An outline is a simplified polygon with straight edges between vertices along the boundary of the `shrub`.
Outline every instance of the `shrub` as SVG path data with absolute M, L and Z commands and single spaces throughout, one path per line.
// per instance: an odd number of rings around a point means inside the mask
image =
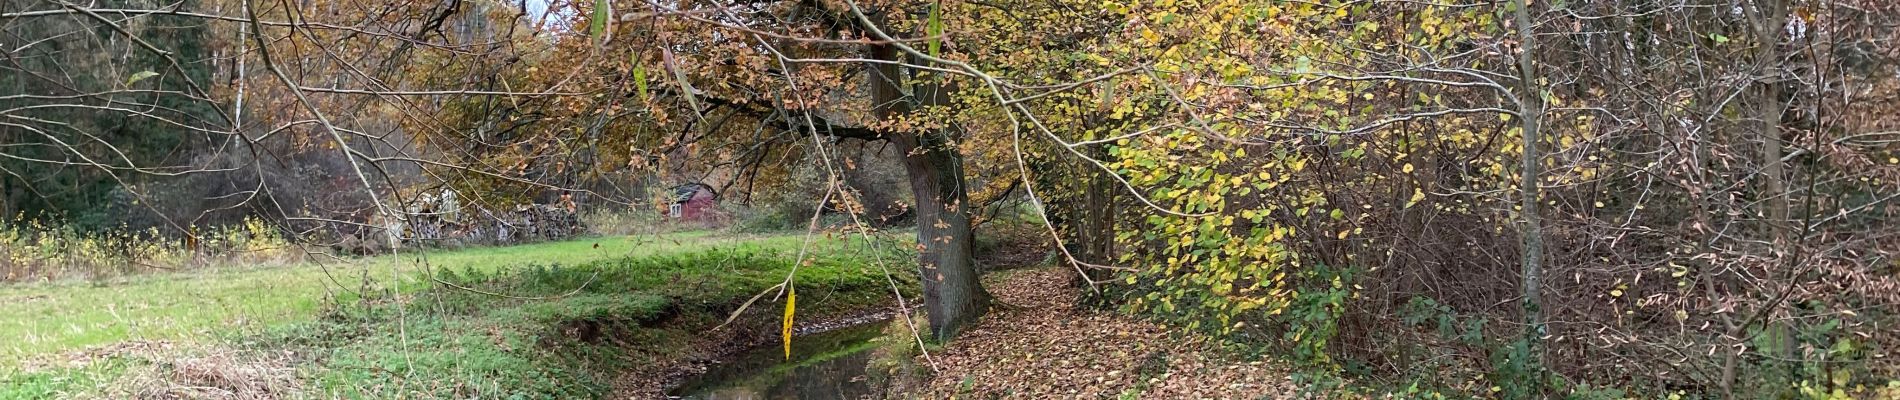
M 629 208 L 627 209 L 598 209 L 583 213 L 580 218 L 590 234 L 601 235 L 625 235 L 663 233 L 667 225 L 663 223 L 663 219 L 659 213 L 646 210 Z
M 0 282 L 44 281 L 62 279 L 101 279 L 152 271 L 177 271 L 219 266 L 281 265 L 299 261 L 303 254 L 279 230 L 259 219 L 246 218 L 240 224 L 196 229 L 196 237 L 168 237 L 154 228 L 141 231 L 118 230 L 86 231 L 63 225 L 58 226 L 35 220 L 0 221 Z

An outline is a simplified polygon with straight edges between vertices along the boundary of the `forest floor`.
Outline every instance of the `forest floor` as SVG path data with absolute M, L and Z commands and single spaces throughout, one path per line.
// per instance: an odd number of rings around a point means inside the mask
M 1269 361 L 1242 359 L 1205 338 L 1111 311 L 1078 306 L 1078 289 L 1070 284 L 1074 270 L 1046 267 L 998 272 L 986 277 L 988 290 L 1002 306 L 946 346 L 916 360 L 920 364 L 934 362 L 936 370 L 912 398 L 1232 398 L 1247 399 L 1303 397 L 1289 378 L 1289 368 Z

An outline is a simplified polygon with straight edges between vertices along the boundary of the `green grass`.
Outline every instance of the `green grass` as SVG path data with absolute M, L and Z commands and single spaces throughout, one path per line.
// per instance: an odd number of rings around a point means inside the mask
M 327 299 L 348 299 L 368 281 L 371 287 L 392 288 L 407 292 L 426 287 L 418 260 L 426 259 L 429 265 L 467 270 L 496 271 L 533 264 L 576 265 L 598 260 L 667 253 L 741 243 L 779 249 L 797 248 L 799 235 L 751 236 L 716 235 L 708 232 L 685 232 L 646 237 L 604 237 L 516 246 L 428 252 L 425 257 L 405 255 L 330 261 L 308 265 L 263 269 L 228 269 L 129 277 L 103 283 L 69 282 L 0 286 L 0 336 L 10 340 L 0 341 L 0 370 L 6 370 L 29 358 L 132 340 L 194 341 L 225 334 L 314 318 Z
M 686 352 L 688 341 L 752 295 L 783 280 L 804 237 L 800 234 L 739 235 L 686 232 L 654 236 L 595 238 L 520 246 L 442 251 L 266 269 L 231 269 L 126 278 L 103 283 L 75 282 L 0 286 L 0 337 L 17 338 L 0 343 L 0 399 L 60 397 L 71 390 L 95 389 L 125 373 L 126 365 L 156 364 L 137 356 L 108 356 L 80 366 L 24 371 L 18 369 L 26 360 L 71 357 L 79 350 L 140 339 L 295 353 L 309 392 L 317 397 L 407 397 L 558 398 L 595 396 L 605 390 L 604 377 L 592 371 L 607 371 L 630 360 L 656 360 Z M 888 285 L 863 244 L 821 239 L 814 246 L 816 259 L 798 272 L 801 313 L 870 306 L 888 296 Z M 423 272 L 424 259 L 442 280 L 488 292 L 541 299 L 500 297 L 432 284 Z M 580 330 L 603 328 L 602 339 L 581 338 Z M 644 326 L 665 319 L 666 327 Z
M 441 279 L 476 291 L 442 286 L 418 293 L 401 308 L 376 304 L 338 309 L 318 322 L 294 325 L 265 336 L 266 347 L 319 349 L 325 356 L 323 367 L 312 374 L 318 396 L 333 398 L 588 398 L 604 394 L 615 374 L 628 366 L 651 365 L 696 351 L 692 343 L 750 297 L 781 282 L 794 264 L 789 250 L 768 241 L 591 262 L 573 266 L 541 265 L 495 272 L 474 268 L 445 270 Z M 799 268 L 800 315 L 826 315 L 878 306 L 889 301 L 888 283 L 862 246 L 826 241 L 813 261 Z M 782 303 L 770 304 L 759 302 L 756 316 L 773 317 Z
M 120 358 L 111 358 L 71 368 L 21 373 L 11 376 L 0 374 L 0 399 L 9 400 L 68 398 L 93 393 L 100 387 L 121 376 L 131 367 L 143 361 Z

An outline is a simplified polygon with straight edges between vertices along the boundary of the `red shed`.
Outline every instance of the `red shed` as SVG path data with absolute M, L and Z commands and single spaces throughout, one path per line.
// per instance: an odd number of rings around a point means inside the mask
M 672 198 L 667 210 L 667 216 L 675 219 L 691 221 L 701 221 L 711 218 L 717 202 L 718 194 L 711 186 L 701 183 L 690 183 L 673 188 Z

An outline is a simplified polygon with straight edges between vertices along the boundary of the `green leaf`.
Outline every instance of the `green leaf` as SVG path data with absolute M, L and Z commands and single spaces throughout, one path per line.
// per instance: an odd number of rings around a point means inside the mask
M 643 101 L 648 99 L 648 84 L 646 76 L 646 70 L 644 66 L 640 61 L 636 51 L 630 57 L 630 61 L 633 65 L 632 76 L 639 95 Z
M 596 0 L 594 5 L 593 14 L 590 19 L 589 36 L 598 39 L 602 38 L 607 26 L 607 22 L 611 13 L 610 0 Z
M 942 22 L 940 13 L 941 3 L 932 4 L 928 18 L 927 32 L 929 36 L 927 44 L 928 54 L 933 57 L 940 57 L 940 47 L 944 30 L 944 25 Z
M 685 71 L 680 67 L 669 49 L 663 48 L 663 59 L 667 67 L 672 73 L 684 97 L 696 116 L 701 110 L 695 91 L 687 77 Z
M 158 73 L 149 70 L 145 71 L 141 71 L 134 74 L 126 80 L 125 84 L 128 86 L 138 81 L 153 77 L 158 75 Z

